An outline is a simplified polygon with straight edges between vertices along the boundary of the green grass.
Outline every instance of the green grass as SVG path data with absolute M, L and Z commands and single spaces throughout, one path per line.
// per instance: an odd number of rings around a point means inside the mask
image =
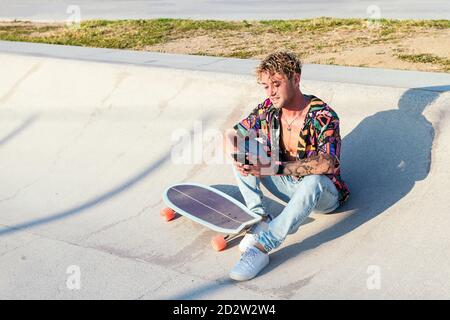
M 83 21 L 77 29 L 61 24 L 43 24 L 19 21 L 11 22 L 0 22 L 0 40 L 21 41 L 92 47 L 143 50 L 154 45 L 163 44 L 179 39 L 189 39 L 206 35 L 209 39 L 214 38 L 222 47 L 215 46 L 213 51 L 208 43 L 204 43 L 195 54 L 202 55 L 212 55 L 227 57 L 250 58 L 267 53 L 281 47 L 288 49 L 304 57 L 322 52 L 337 52 L 343 49 L 359 46 L 367 46 L 379 44 L 392 44 L 407 37 L 411 38 L 434 29 L 437 33 L 450 28 L 450 20 L 396 20 L 342 19 L 322 17 L 311 19 L 293 20 L 231 21 L 174 19 L 128 20 L 109 21 L 105 20 Z M 409 55 L 397 51 L 397 57 L 405 61 L 427 63 L 442 66 L 445 70 L 449 69 L 449 59 L 430 55 Z M 271 39 L 277 43 L 267 43 L 267 38 Z M 327 63 L 334 64 L 334 59 Z
M 340 19 L 321 17 L 321 18 L 298 20 L 274 20 L 260 21 L 259 24 L 267 31 L 278 32 L 282 33 L 291 32 L 313 32 L 317 33 L 329 31 L 335 28 L 342 27 L 362 27 L 364 23 L 364 19 Z
M 222 37 L 237 31 L 258 35 L 266 33 L 301 35 L 307 34 L 318 35 L 338 29 L 359 30 L 367 28 L 368 19 L 340 19 L 323 17 L 321 18 L 299 20 L 237 21 L 201 20 L 175 19 L 129 20 L 110 21 L 102 20 L 85 21 L 80 24 L 80 28 L 69 28 L 61 24 L 50 26 L 39 26 L 39 24 L 0 25 L 0 39 L 5 40 L 39 42 L 83 46 L 131 49 L 140 49 L 144 47 L 166 42 L 180 38 L 209 34 L 213 34 Z M 407 31 L 416 28 L 432 28 L 443 29 L 450 28 L 450 20 L 427 20 L 423 21 L 405 20 L 407 21 L 381 19 L 377 21 L 381 38 L 388 38 L 400 30 Z
M 408 28 L 414 27 L 427 28 L 447 29 L 450 28 L 450 20 L 395 20 L 381 19 L 377 21 L 384 27 Z
M 261 51 L 243 50 L 235 50 L 230 54 L 224 55 L 227 57 L 244 59 L 248 59 L 256 55 L 261 53 Z
M 396 56 L 400 59 L 404 61 L 416 63 L 426 63 L 443 66 L 446 70 L 450 70 L 450 59 L 441 57 L 435 55 L 429 54 L 399 54 Z
M 185 36 L 193 32 L 207 33 L 216 30 L 236 30 L 242 28 L 241 23 L 207 20 L 202 21 L 178 19 L 155 19 L 153 20 L 122 20 L 116 21 L 94 20 L 82 22 L 79 28 L 70 28 L 63 25 L 59 25 L 43 27 L 19 26 L 4 26 L 0 25 L 0 39 L 4 40 L 19 41 L 42 42 L 56 44 L 96 47 L 127 49 L 140 49 L 144 46 L 149 46 Z

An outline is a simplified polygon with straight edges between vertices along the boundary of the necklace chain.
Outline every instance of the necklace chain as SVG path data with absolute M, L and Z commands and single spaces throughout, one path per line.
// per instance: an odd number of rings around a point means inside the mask
M 297 115 L 289 124 L 287 120 L 286 122 L 287 126 L 287 130 L 290 131 L 291 131 L 291 127 L 293 123 L 298 117 L 300 115 Z
M 294 117 L 292 121 L 289 123 L 286 119 L 285 121 L 287 125 L 287 130 L 290 131 L 291 131 L 292 127 L 292 125 L 299 116 L 303 114 L 303 112 Z

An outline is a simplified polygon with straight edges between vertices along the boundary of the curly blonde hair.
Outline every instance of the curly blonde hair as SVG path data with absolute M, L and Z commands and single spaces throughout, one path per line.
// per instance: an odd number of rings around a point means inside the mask
M 290 80 L 295 73 L 301 73 L 302 65 L 300 60 L 294 53 L 286 51 L 280 51 L 278 52 L 272 53 L 265 57 L 260 63 L 256 69 L 256 76 L 258 81 L 262 80 L 261 79 L 261 74 L 264 72 L 269 72 L 270 76 L 276 73 L 284 73 L 289 80 Z

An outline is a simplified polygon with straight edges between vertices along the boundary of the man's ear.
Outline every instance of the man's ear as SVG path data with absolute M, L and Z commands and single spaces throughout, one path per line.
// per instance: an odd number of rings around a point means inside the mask
M 294 73 L 291 79 L 292 83 L 293 83 L 294 87 L 299 87 L 300 79 L 300 73 Z
M 294 73 L 294 77 L 295 85 L 298 86 L 299 86 L 300 81 L 301 77 L 301 73 Z

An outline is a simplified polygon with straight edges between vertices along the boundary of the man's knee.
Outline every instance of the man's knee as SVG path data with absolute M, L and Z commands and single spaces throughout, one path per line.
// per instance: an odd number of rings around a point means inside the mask
M 309 189 L 315 189 L 321 186 L 321 182 L 324 176 L 322 175 L 306 175 L 308 176 L 304 176 L 301 182 L 301 183 L 305 184 L 303 185 Z
M 329 178 L 324 175 L 310 175 L 304 177 L 305 187 L 308 191 L 315 195 L 316 203 L 313 209 L 314 213 L 329 213 L 334 211 L 339 205 L 338 200 L 339 195 L 337 191 L 329 179 Z
M 300 183 L 301 184 L 297 190 L 296 194 L 297 193 L 307 197 L 308 198 L 313 198 L 314 202 L 319 200 L 318 199 L 322 196 L 321 195 L 324 189 L 324 183 L 325 183 L 324 179 L 328 179 L 326 176 L 322 175 L 306 175 L 308 176 L 304 176 Z

